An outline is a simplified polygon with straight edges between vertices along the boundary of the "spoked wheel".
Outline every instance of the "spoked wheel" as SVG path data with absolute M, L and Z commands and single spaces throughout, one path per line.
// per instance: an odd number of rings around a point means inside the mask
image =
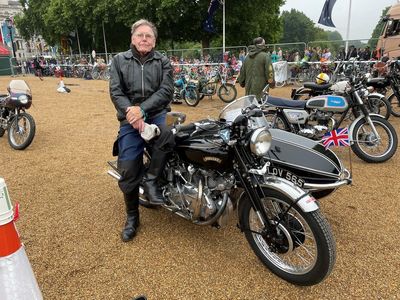
M 11 147 L 17 150 L 22 150 L 28 147 L 32 142 L 35 135 L 36 126 L 33 117 L 26 112 L 18 114 L 20 115 L 14 117 L 8 129 L 8 141 Z
M 228 103 L 229 103 L 235 100 L 237 95 L 237 91 L 235 86 L 232 84 L 228 83 L 224 85 L 221 85 L 218 90 L 218 96 L 223 102 Z
M 311 212 L 303 212 L 297 204 L 293 204 L 285 195 L 277 191 L 267 189 L 263 190 L 266 196 L 262 199 L 262 204 L 272 224 L 271 229 L 264 227 L 250 201 L 246 197 L 240 201 L 240 224 L 252 249 L 265 266 L 278 276 L 289 282 L 300 285 L 313 285 L 322 281 L 332 270 L 336 256 L 336 245 L 329 224 L 319 210 Z
M 359 120 L 355 125 L 352 132 L 352 137 L 353 143 L 351 147 L 354 153 L 363 160 L 370 163 L 380 163 L 389 160 L 395 153 L 397 149 L 398 139 L 395 129 L 386 119 L 378 116 L 370 116 L 373 125 L 380 138 L 376 136 L 371 126 L 365 118 Z
M 388 100 L 391 105 L 391 114 L 396 117 L 400 117 L 400 105 L 399 98 L 394 94 L 393 94 L 389 96 Z
M 389 118 L 391 114 L 391 105 L 389 101 L 383 98 L 373 97 L 368 97 L 367 102 L 367 106 L 368 110 L 372 113 L 378 114 L 385 118 L 385 119 L 389 119 Z
M 196 88 L 187 88 L 183 96 L 185 101 L 188 106 L 192 106 L 193 107 L 197 106 L 200 101 L 200 97 L 198 92 Z
M 264 113 L 265 116 L 267 120 L 271 125 L 272 128 L 280 129 L 282 130 L 289 131 L 290 129 L 288 124 L 284 118 L 275 112 L 267 111 L 269 112 Z
M 275 87 L 280 88 L 284 86 L 285 86 L 286 82 L 287 81 L 276 81 L 275 83 Z

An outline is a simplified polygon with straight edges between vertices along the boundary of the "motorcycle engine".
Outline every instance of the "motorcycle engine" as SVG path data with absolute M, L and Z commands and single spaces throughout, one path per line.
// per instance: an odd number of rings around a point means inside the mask
M 324 112 L 317 110 L 310 114 L 309 119 L 307 123 L 304 127 L 299 130 L 299 134 L 308 138 L 319 139 L 323 137 L 329 131 L 333 130 L 335 123 L 332 112 Z
M 185 168 L 181 166 L 180 170 L 175 170 L 175 178 L 176 184 L 170 185 L 166 194 L 170 202 L 188 219 L 195 221 L 205 221 L 214 216 L 221 206 L 224 193 L 229 192 L 234 185 L 235 181 L 233 174 L 220 174 L 219 172 L 212 170 L 203 170 L 189 166 Z

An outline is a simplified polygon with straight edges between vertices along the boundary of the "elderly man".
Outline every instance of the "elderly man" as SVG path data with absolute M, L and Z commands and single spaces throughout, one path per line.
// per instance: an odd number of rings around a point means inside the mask
M 117 112 L 117 118 L 120 123 L 118 138 L 114 146 L 118 153 L 118 168 L 121 174 L 119 186 L 123 193 L 126 206 L 127 218 L 122 234 L 122 241 L 132 240 L 136 234 L 139 226 L 139 183 L 143 182 L 144 191 L 150 203 L 157 205 L 163 204 L 165 200 L 157 183 L 158 179 L 164 168 L 168 154 L 172 151 L 173 143 L 173 137 L 165 125 L 166 113 L 170 110 L 169 105 L 173 96 L 173 81 L 172 68 L 169 59 L 154 50 L 157 36 L 157 30 L 153 23 L 143 19 L 133 23 L 131 30 L 131 45 L 130 50 L 120 53 L 113 58 L 110 75 L 110 95 Z M 149 124 L 155 124 L 162 130 L 160 135 L 151 145 L 146 145 L 141 135 L 145 126 L 145 122 Z M 143 152 L 145 146 L 151 148 L 152 158 L 147 172 L 143 176 Z

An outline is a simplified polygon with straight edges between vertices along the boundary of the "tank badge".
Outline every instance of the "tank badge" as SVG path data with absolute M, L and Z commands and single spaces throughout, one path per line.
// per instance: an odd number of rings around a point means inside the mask
M 220 164 L 221 164 L 222 160 L 220 158 L 208 156 L 204 156 L 206 157 L 203 157 L 203 159 L 205 162 L 210 161 L 214 161 Z

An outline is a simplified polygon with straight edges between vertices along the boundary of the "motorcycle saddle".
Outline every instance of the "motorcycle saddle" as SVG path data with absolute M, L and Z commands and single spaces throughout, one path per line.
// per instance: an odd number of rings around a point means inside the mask
M 331 83 L 321 84 L 319 84 L 311 82 L 307 82 L 302 85 L 306 88 L 313 89 L 311 90 L 321 91 L 329 89 L 332 85 Z
M 306 107 L 306 103 L 308 102 L 301 100 L 290 100 L 281 98 L 273 97 L 269 96 L 266 102 L 267 106 L 268 105 L 285 108 L 296 108 L 303 109 Z

